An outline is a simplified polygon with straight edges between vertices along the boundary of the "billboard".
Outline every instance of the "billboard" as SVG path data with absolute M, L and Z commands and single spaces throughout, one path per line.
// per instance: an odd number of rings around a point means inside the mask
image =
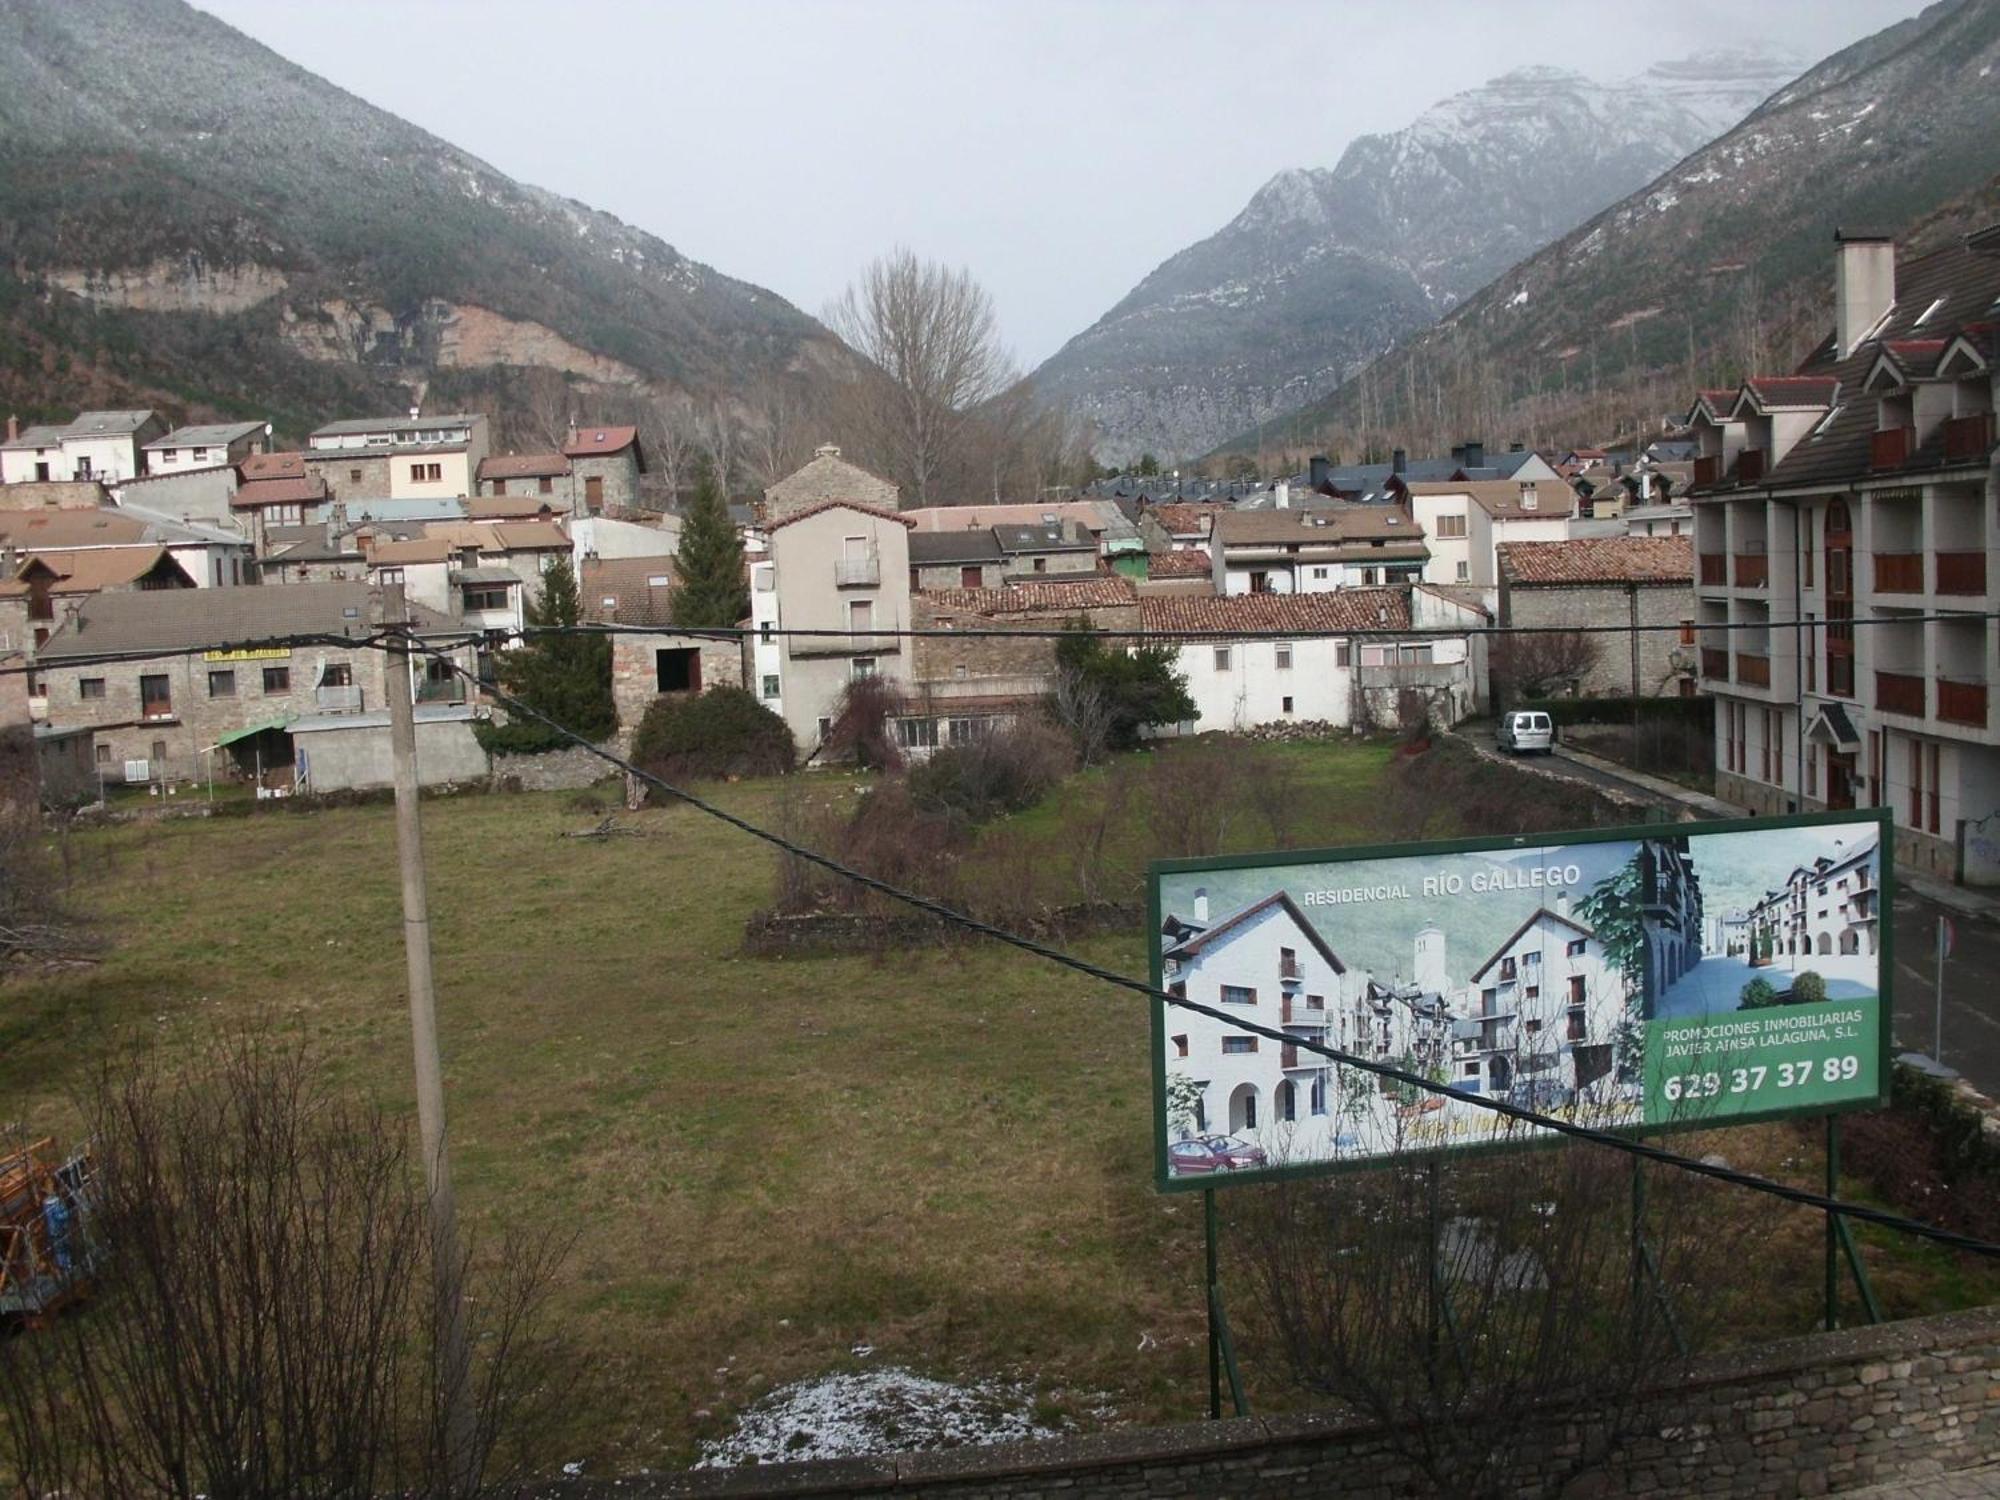
M 1157 1182 L 1169 1191 L 1377 1161 L 1400 1152 L 1498 1145 L 1548 1133 L 1478 1105 L 1481 1096 L 1602 1128 L 1652 1132 L 1877 1106 L 1888 1091 L 1891 841 L 1886 813 L 1874 811 L 1376 848 L 1159 862 L 1151 866 L 1152 984 L 1217 1010 L 1222 1020 L 1155 1001 L 1152 1032 Z M 1384 1079 L 1307 1049 L 1314 1041 L 1424 1077 L 1437 1089 Z

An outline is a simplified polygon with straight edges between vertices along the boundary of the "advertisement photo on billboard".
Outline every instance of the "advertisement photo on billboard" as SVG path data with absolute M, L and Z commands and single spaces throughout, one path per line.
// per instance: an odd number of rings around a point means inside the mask
M 1846 813 L 1408 846 L 1159 862 L 1151 869 L 1152 983 L 1220 1016 L 1153 1002 L 1156 1177 L 1170 1191 L 1377 1162 L 1404 1152 L 1504 1145 L 1550 1133 L 1480 1104 L 1485 1099 L 1594 1127 L 1648 1133 L 1869 1107 L 1881 1102 L 1888 1083 L 1890 842 L 1881 813 Z M 1314 1043 L 1414 1076 L 1390 1079 L 1327 1057 Z

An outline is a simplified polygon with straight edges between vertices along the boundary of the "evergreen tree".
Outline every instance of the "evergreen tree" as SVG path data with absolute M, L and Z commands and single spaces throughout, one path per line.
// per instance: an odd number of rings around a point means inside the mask
M 721 488 L 711 467 L 704 466 L 691 504 L 683 520 L 676 563 L 678 576 L 672 599 L 673 622 L 682 629 L 726 629 L 734 626 L 750 612 L 741 539 L 730 519 Z
M 1176 654 L 1169 646 L 1146 646 L 1131 651 L 1106 646 L 1083 618 L 1070 621 L 1055 648 L 1057 668 L 1100 696 L 1107 719 L 1106 741 L 1111 749 L 1132 749 L 1140 743 L 1142 728 L 1179 723 L 1195 717 L 1196 708 L 1187 690 L 1187 678 L 1176 669 Z
M 501 687 L 525 704 L 593 742 L 608 738 L 618 726 L 611 688 L 611 644 L 608 636 L 593 633 L 532 636 L 525 645 L 498 654 L 494 662 Z M 577 578 L 566 557 L 544 572 L 541 598 L 526 610 L 529 626 L 561 627 L 578 625 L 581 615 Z M 482 722 L 477 731 L 481 746 L 494 754 L 528 754 L 566 746 L 570 742 L 540 721 L 522 715 L 501 726 Z

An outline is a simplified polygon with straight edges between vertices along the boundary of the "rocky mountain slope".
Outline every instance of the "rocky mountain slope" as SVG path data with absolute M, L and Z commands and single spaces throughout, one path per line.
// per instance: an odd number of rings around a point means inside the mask
M 1471 436 L 1562 443 L 1584 441 L 1685 407 L 1692 387 L 1789 367 L 1831 325 L 1831 237 L 1836 227 L 1895 230 L 1907 249 L 1923 249 L 1999 215 L 2000 5 L 1988 0 L 1945 0 L 1829 58 L 1774 95 L 1734 129 L 1505 273 L 1468 301 L 1333 393 L 1274 424 L 1301 447 L 1361 448 L 1386 442 L 1416 445 Z M 1240 423 L 1233 449 L 1257 446 L 1259 434 Z
M 1333 169 L 1281 171 L 1223 230 L 1167 260 L 1091 328 L 1070 341 L 1036 373 L 1038 388 L 1096 420 L 1106 460 L 1199 453 L 1233 432 L 1311 401 L 1408 332 L 1437 318 L 1506 268 L 1724 131 L 1796 74 L 1797 64 L 1769 54 L 1716 54 L 1656 65 L 1636 77 L 1600 83 L 1559 67 L 1526 67 L 1435 105 L 1404 130 L 1355 139 Z
M 770 372 L 845 365 L 850 356 L 820 325 L 772 293 L 721 274 L 606 214 L 515 181 L 455 147 L 346 93 L 179 0 L 0 0 L 0 349 L 0 398 L 24 414 L 65 414 L 83 401 L 272 416 L 292 432 L 338 412 L 403 406 L 416 391 L 462 405 L 535 371 L 553 371 L 588 390 L 730 392 Z

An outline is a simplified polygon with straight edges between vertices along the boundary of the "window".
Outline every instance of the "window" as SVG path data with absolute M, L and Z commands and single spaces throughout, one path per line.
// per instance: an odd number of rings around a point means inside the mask
M 265 667 L 262 671 L 262 688 L 265 695 L 280 695 L 290 693 L 290 672 L 288 666 Z
M 1570 1004 L 1582 1004 L 1586 998 L 1585 987 L 1585 977 L 1581 975 L 1575 975 L 1570 977 L 1568 984 Z
M 936 748 L 938 741 L 937 720 L 929 718 L 905 718 L 897 721 L 899 743 L 905 748 Z
M 403 584 L 406 580 L 404 569 L 400 566 L 383 566 L 375 569 L 375 581 L 384 586 Z
M 1288 1079 L 1280 1084 L 1278 1092 L 1279 1117 L 1282 1121 L 1291 1122 L 1296 1121 L 1296 1086 Z
M 1542 1022 L 1538 1019 L 1527 1019 L 1523 1025 L 1523 1030 L 1527 1035 L 1532 1036 L 1539 1034 Z
M 822 716 L 817 720 L 817 730 L 820 741 L 824 742 L 830 732 L 832 724 L 831 718 Z
M 496 497 L 505 497 L 507 494 L 507 481 L 503 478 L 494 480 L 494 485 L 493 492 Z
M 218 670 L 208 672 L 208 695 L 212 698 L 230 698 L 236 696 L 236 678 L 233 670 Z
M 775 674 L 765 674 L 762 678 L 762 696 L 767 699 L 779 697 L 780 687 L 780 677 Z
M 156 739 L 151 742 L 150 755 L 152 774 L 164 780 L 167 755 L 167 745 L 165 740 Z
M 1566 946 L 1566 957 L 1580 957 L 1586 952 L 1587 940 L 1577 939 L 1569 942 Z
M 963 566 L 961 569 L 960 586 L 967 589 L 976 589 L 982 587 L 983 583 L 982 569 L 977 566 Z
M 1694 621 L 1687 619 L 1680 620 L 1679 642 L 1682 646 L 1695 644 L 1695 630 Z
M 79 700 L 84 701 L 102 700 L 105 696 L 105 679 L 101 677 L 79 678 L 78 685 Z
M 1220 646 L 1213 649 L 1213 662 L 1214 670 L 1221 672 L 1228 672 L 1231 668 L 1231 648 L 1226 646 Z
M 363 475 L 363 471 L 358 468 L 353 468 L 349 470 L 349 480 L 351 484 L 358 485 L 362 483 Z
M 1176 1051 L 1176 1057 L 1187 1058 L 1189 1054 L 1189 1037 L 1185 1034 L 1178 1034 L 1172 1038 Z
M 1585 1040 L 1587 1035 L 1585 1012 L 1581 1006 L 1569 1008 L 1566 1013 L 1566 1041 L 1577 1042 Z
M 1291 715 L 1294 711 L 1293 705 L 1294 701 L 1291 696 L 1284 696 L 1281 700 L 1281 712 L 1286 715 Z
M 1032 571 L 1036 573 L 1045 573 L 1047 570 L 1047 558 L 1038 556 L 1032 559 Z
M 321 685 L 328 687 L 351 687 L 353 684 L 351 663 L 327 663 L 321 677 Z
M 1257 1053 L 1258 1038 L 1253 1036 L 1225 1036 L 1222 1042 L 1222 1052 L 1227 1055 L 1241 1055 Z
M 1323 1116 L 1327 1113 L 1325 1076 L 1323 1072 L 1314 1076 L 1310 1088 L 1310 1112 L 1316 1116 Z
M 1290 643 L 1279 643 L 1274 647 L 1275 666 L 1276 670 L 1291 670 L 1293 663 L 1293 649 Z
M 464 590 L 464 608 L 469 611 L 506 611 L 509 607 L 509 591 L 505 586 L 493 587 L 469 587 Z
M 662 694 L 671 693 L 696 692 L 700 691 L 700 672 L 699 651 L 695 648 L 656 650 L 656 691 Z
M 1352 648 L 1350 640 L 1345 639 L 1335 641 L 1335 663 L 1337 667 L 1347 667 L 1351 665 Z
M 207 457 L 207 449 L 204 447 L 197 447 L 192 450 L 192 460 L 197 463 L 206 461 Z
M 1244 1098 L 1244 1109 L 1243 1124 L 1245 1129 L 1255 1130 L 1258 1126 L 1257 1099 L 1255 1092 L 1251 1092 Z M 1255 1051 L 1254 1042 L 1249 1050 Z
M 1326 1006 L 1323 995 L 1309 994 L 1305 1000 L 1306 1008 L 1310 1011 L 1323 1011 Z
M 141 716 L 148 719 L 171 718 L 173 713 L 169 677 L 163 675 L 142 675 L 140 679 Z
M 442 464 L 435 462 L 412 463 L 410 478 L 413 483 L 431 483 L 440 482 L 442 478 Z
M 873 620 L 873 605 L 871 600 L 850 600 L 848 607 L 848 624 L 850 632 L 855 635 L 864 635 L 872 632 Z
M 876 675 L 877 663 L 873 658 L 856 658 L 852 664 L 852 677 L 856 680 Z
M 1455 566 L 1455 581 L 1462 583 L 1469 581 L 1469 562 L 1465 560 L 1458 560 Z
M 1934 835 L 1940 832 L 1940 766 L 1941 746 L 1935 743 L 1928 745 L 1927 826 L 1929 832 Z
M 1441 539 L 1454 538 L 1465 538 L 1467 534 L 1467 517 L 1463 514 L 1439 515 L 1436 519 L 1436 536 Z
M 601 476 L 588 476 L 585 480 L 585 500 L 587 509 L 595 510 L 601 507 L 603 499 L 603 480 Z
M 107 766 L 111 763 L 112 757 L 110 744 L 98 742 L 95 746 L 95 759 L 98 766 Z
M 542 495 L 551 495 L 553 491 L 553 479 L 549 476 L 540 476 L 537 482 L 537 494 Z
M 1220 997 L 1223 1004 L 1246 1005 L 1254 1005 L 1256 996 L 1254 988 L 1223 984 Z

